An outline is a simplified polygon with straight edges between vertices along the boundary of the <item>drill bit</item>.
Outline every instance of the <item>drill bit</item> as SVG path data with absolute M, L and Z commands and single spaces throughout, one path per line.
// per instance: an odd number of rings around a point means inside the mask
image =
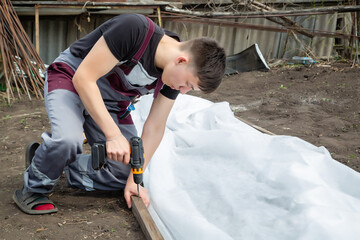
M 138 197 L 140 197 L 139 184 L 137 184 Z

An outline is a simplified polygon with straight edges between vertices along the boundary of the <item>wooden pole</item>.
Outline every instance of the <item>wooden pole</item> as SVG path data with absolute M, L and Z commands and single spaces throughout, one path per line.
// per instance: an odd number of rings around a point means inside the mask
M 307 9 L 287 10 L 280 10 L 264 12 L 257 12 L 259 11 L 251 12 L 241 11 L 235 12 L 203 12 L 199 11 L 185 10 L 170 6 L 166 6 L 165 11 L 169 12 L 186 14 L 195 16 L 204 17 L 228 17 L 232 18 L 243 17 L 249 17 L 253 16 L 260 17 L 279 16 L 283 16 L 295 14 L 307 15 L 318 14 L 330 14 L 336 12 L 353 12 L 360 11 L 360 6 L 337 6 L 331 7 L 311 8 Z
M 157 10 L 158 20 L 159 24 L 157 24 L 161 27 L 162 27 L 162 23 L 161 14 L 160 7 L 158 7 Z
M 39 55 L 40 54 L 39 41 L 39 6 L 37 5 L 36 4 L 34 8 L 35 10 L 35 43 L 36 51 Z
M 271 21 L 286 27 L 290 26 L 295 27 L 294 31 L 301 34 L 306 36 L 312 38 L 315 36 L 300 25 L 297 23 L 284 16 L 277 17 L 273 17 L 265 16 L 265 18 Z M 262 12 L 267 13 L 276 11 L 276 9 L 270 7 L 264 4 L 255 1 L 251 1 L 247 6 L 253 10 Z
M 355 37 L 354 38 L 355 50 L 355 54 L 354 61 L 352 67 L 356 64 L 354 63 L 358 64 L 359 62 L 359 41 L 358 37 L 359 33 L 359 12 L 355 12 L 354 15 L 353 26 L 354 24 L 355 30 L 355 34 L 354 32 Z M 357 6 L 358 5 L 360 1 L 359 0 L 355 0 L 357 1 L 354 1 L 355 6 Z
M 359 23 L 360 17 L 359 12 L 356 12 L 356 18 L 355 22 L 356 26 L 356 34 L 355 32 L 356 38 L 356 53 L 355 62 L 358 63 L 359 63 L 359 38 L 358 40 L 359 32 Z M 360 0 L 357 0 L 356 3 L 356 5 L 359 5 L 360 4 Z
M 281 59 L 285 57 L 284 56 L 286 52 L 287 45 L 288 43 L 290 33 L 288 30 L 287 34 L 284 46 L 283 51 L 281 58 Z
M 147 240 L 162 240 L 164 239 L 161 234 L 142 200 L 142 199 L 136 196 L 131 196 L 132 206 L 132 210 L 136 218 L 139 223 L 142 230 Z
M 297 28 L 291 26 L 284 28 L 280 28 L 275 26 L 271 26 L 256 24 L 251 24 L 239 22 L 233 22 L 207 18 L 191 18 L 181 17 L 183 18 L 169 19 L 167 20 L 170 21 L 183 22 L 196 23 L 214 25 L 220 26 L 224 27 L 224 26 L 240 28 L 251 29 L 261 30 L 266 31 L 281 32 L 285 32 L 285 33 L 291 30 L 295 30 Z M 334 32 L 316 31 L 312 32 L 313 36 L 332 38 L 336 37 L 339 38 L 349 39 L 354 36 L 346 34 Z

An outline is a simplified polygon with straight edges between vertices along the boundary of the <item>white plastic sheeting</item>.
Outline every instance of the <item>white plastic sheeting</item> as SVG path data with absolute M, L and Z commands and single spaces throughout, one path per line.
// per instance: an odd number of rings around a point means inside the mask
M 360 174 L 332 159 L 328 151 L 323 147 L 317 147 L 296 137 L 284 136 L 270 136 L 259 132 L 234 117 L 227 102 L 215 103 L 195 97 L 185 95 L 179 96 L 169 117 L 164 137 L 144 175 L 145 186 L 150 190 L 151 203 L 149 210 L 165 239 L 214 239 L 218 240 L 235 239 L 360 239 Z M 145 96 L 136 106 L 133 118 L 140 132 L 152 102 L 152 96 Z

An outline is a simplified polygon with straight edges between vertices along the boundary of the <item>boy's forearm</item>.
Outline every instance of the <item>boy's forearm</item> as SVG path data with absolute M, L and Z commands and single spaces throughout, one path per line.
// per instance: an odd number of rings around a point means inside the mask
M 165 129 L 165 126 L 158 127 L 157 129 L 145 126 L 147 125 L 145 124 L 141 137 L 143 141 L 145 156 L 145 162 L 144 166 L 146 169 L 146 167 L 149 163 L 160 143 L 163 137 Z
M 103 132 L 108 140 L 120 135 L 120 131 L 116 124 L 108 112 L 103 101 L 100 91 L 96 83 L 96 81 L 110 71 L 118 62 L 111 52 L 106 43 L 104 37 L 101 36 L 84 59 L 79 66 L 73 78 L 73 83 L 85 107 L 95 121 Z
M 81 79 L 76 81 L 74 81 L 74 85 L 86 109 L 94 120 L 98 125 L 105 135 L 106 139 L 110 139 L 115 137 L 121 134 L 121 132 L 111 117 L 106 108 L 101 96 L 99 88 L 97 86 L 96 82 L 87 82 L 86 87 L 81 83 Z
M 145 156 L 144 161 L 144 169 L 146 168 L 159 145 L 161 141 L 164 134 L 165 127 L 162 128 L 157 130 L 153 129 L 148 129 L 145 124 L 141 137 L 143 142 L 144 152 Z M 133 179 L 133 175 L 131 170 L 128 178 L 128 182 L 135 184 Z

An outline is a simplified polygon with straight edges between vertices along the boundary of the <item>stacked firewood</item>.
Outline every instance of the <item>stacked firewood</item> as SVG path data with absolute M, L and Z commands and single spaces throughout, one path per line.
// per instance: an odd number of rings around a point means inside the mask
M 22 26 L 20 21 L 14 9 L 10 0 L 1 0 L 0 5 L 0 45 L 1 57 L 0 68 L 3 74 L 6 88 L 6 96 L 8 103 L 17 96 L 21 99 L 23 95 L 27 95 L 31 101 L 31 96 L 35 96 L 37 98 L 43 98 L 43 93 L 44 81 L 42 77 L 45 70 L 44 65 L 33 45 Z

